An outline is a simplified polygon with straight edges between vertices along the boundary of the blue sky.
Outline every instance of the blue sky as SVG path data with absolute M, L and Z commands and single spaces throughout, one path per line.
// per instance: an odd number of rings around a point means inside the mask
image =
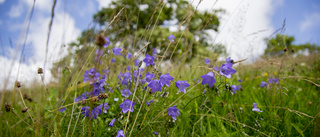
M 204 0 L 199 7 L 199 11 L 208 10 L 212 10 L 212 8 L 222 8 L 227 10 L 226 14 L 220 15 L 221 19 L 220 32 L 209 32 L 212 36 L 213 42 L 225 44 L 230 57 L 237 59 L 249 58 L 249 60 L 256 60 L 262 54 L 266 47 L 263 39 L 271 35 L 276 29 L 281 27 L 284 19 L 286 19 L 286 30 L 284 34 L 294 36 L 296 40 L 294 44 L 301 44 L 309 42 L 320 45 L 319 35 L 320 33 L 320 4 L 319 0 L 227 0 L 221 0 L 216 3 L 212 0 Z M 34 0 L 0 0 L 0 30 L 1 44 L 0 61 L 1 59 L 0 72 L 4 72 L 0 77 L 0 83 L 8 76 L 7 72 L 11 69 L 14 73 L 10 75 L 10 82 L 14 82 L 16 78 L 21 81 L 31 81 L 30 71 L 36 76 L 36 71 L 38 67 L 43 67 L 46 39 L 50 17 L 52 4 L 52 0 L 37 0 L 29 31 L 27 38 L 25 51 L 22 57 L 21 69 L 18 72 L 19 61 L 13 61 L 13 67 L 6 64 L 11 64 L 13 56 L 17 54 L 16 59 L 19 59 L 22 44 L 17 44 L 21 32 L 20 40 L 22 43 L 26 35 L 25 30 L 24 22 L 30 8 Z M 52 63 L 60 59 L 68 53 L 68 47 L 63 45 L 75 40 L 83 30 L 87 28 L 91 25 L 93 14 L 103 7 L 107 7 L 111 0 L 58 0 L 55 12 L 55 16 L 49 44 L 48 66 L 46 75 L 50 78 L 51 74 L 48 70 L 52 67 Z M 168 27 L 173 29 L 178 25 L 173 25 Z M 193 5 L 197 4 L 199 0 L 195 0 Z M 19 78 L 15 76 L 19 73 Z

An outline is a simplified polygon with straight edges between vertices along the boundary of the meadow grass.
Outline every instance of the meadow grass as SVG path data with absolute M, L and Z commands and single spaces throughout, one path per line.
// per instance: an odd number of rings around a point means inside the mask
M 124 72 L 130 73 L 129 77 L 133 77 L 134 70 L 141 69 L 133 63 L 139 56 L 145 55 L 144 50 L 149 44 L 148 42 L 142 49 L 136 50 L 136 54 L 129 59 L 125 56 L 129 53 L 123 48 L 120 56 L 116 56 L 112 53 L 107 54 L 107 50 L 112 50 L 110 46 L 104 49 L 91 43 L 87 48 L 81 49 L 76 57 L 75 66 L 70 68 L 66 67 L 56 73 L 61 76 L 58 82 L 46 83 L 42 82 L 43 74 L 39 74 L 39 78 L 31 88 L 17 87 L 1 95 L 5 95 L 4 102 L 9 103 L 1 110 L 0 135 L 5 136 L 116 136 L 119 130 L 123 130 L 126 136 L 316 136 L 320 134 L 319 118 L 320 110 L 319 98 L 320 92 L 320 61 L 319 54 L 312 54 L 308 56 L 293 57 L 285 53 L 280 56 L 267 57 L 251 64 L 235 61 L 232 67 L 238 71 L 229 79 L 221 75 L 220 71 L 214 71 L 212 67 L 220 67 L 225 61 L 216 61 L 217 54 L 209 56 L 210 64 L 204 64 L 204 56 L 200 55 L 188 62 L 186 58 L 191 45 L 182 51 L 176 61 L 172 61 L 170 65 L 164 63 L 163 58 L 166 53 L 166 49 L 163 55 L 154 55 L 156 63 L 139 72 L 142 76 L 132 80 L 128 86 L 122 85 Z M 84 73 L 93 68 L 101 74 L 106 76 L 103 87 L 104 92 L 109 97 L 97 100 L 97 96 L 88 97 L 79 102 L 74 102 L 75 98 L 86 92 L 94 91 L 95 85 L 84 81 Z M 170 87 L 163 86 L 160 91 L 152 92 L 148 84 L 142 84 L 140 80 L 144 80 L 147 72 L 155 74 L 155 79 L 159 79 L 160 75 L 168 73 L 174 78 Z M 85 116 L 83 109 L 88 106 L 88 113 L 92 113 L 98 105 L 106 103 L 109 107 L 106 113 L 101 112 L 97 117 Z M 216 82 L 212 88 L 207 84 L 203 85 L 201 76 L 209 72 L 214 72 Z M 123 113 L 119 105 L 127 99 L 135 102 L 134 111 Z M 175 83 L 182 80 L 190 84 L 185 93 L 180 92 Z M 178 109 L 181 116 L 177 116 L 175 121 L 169 114 L 168 109 L 174 106 Z M 121 90 L 129 88 L 132 93 L 128 98 L 121 95 Z M 280 79 L 279 84 L 268 82 L 270 77 Z M 100 56 L 95 54 L 96 49 L 105 50 L 104 54 Z M 254 102 L 262 112 L 252 111 Z M 233 92 L 231 85 L 241 86 L 239 90 Z M 260 86 L 262 80 L 269 84 L 264 88 Z M 115 117 L 115 122 L 112 128 L 108 125 Z M 174 41 L 170 41 L 168 46 L 176 46 Z M 28 106 L 28 110 L 24 114 L 22 110 Z M 117 61 L 114 63 L 110 62 L 113 57 Z M 151 100 L 155 100 L 149 105 L 145 104 Z M 120 14 L 122 10 L 114 17 L 114 20 Z M 108 69 L 108 74 L 102 70 Z M 64 107 L 66 111 L 59 111 Z M 131 70 L 126 68 L 131 65 Z M 110 27 L 108 25 L 104 32 Z M 181 37 L 176 39 L 178 42 Z

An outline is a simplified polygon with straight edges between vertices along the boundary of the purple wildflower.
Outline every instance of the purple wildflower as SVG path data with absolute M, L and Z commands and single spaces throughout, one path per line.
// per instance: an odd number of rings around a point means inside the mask
M 153 48 L 153 52 L 152 54 L 154 57 L 157 53 L 157 49 L 155 48 Z
M 135 62 L 135 66 L 139 66 L 140 62 L 140 60 L 138 58 Z
M 274 83 L 279 84 L 279 79 L 278 78 L 274 78 L 270 77 L 271 78 L 267 81 L 271 84 Z
M 128 53 L 127 56 L 128 59 L 131 59 L 132 55 L 131 53 Z
M 240 78 L 238 81 L 238 82 L 242 83 L 243 82 Z
M 60 109 L 59 112 L 62 113 L 67 109 L 64 107 Z
M 153 80 L 148 84 L 148 88 L 149 86 L 151 88 L 153 93 L 157 91 L 161 91 L 161 86 L 159 80 Z
M 96 71 L 93 67 L 91 70 L 90 68 L 87 72 L 86 70 L 83 76 L 84 77 L 83 80 L 84 84 L 85 83 L 89 81 L 91 85 L 94 81 L 98 81 L 100 77 L 100 74 L 97 72 Z
M 220 74 L 226 77 L 227 78 L 231 78 L 231 74 L 233 74 L 237 72 L 236 70 L 232 68 L 233 64 L 231 63 L 226 63 L 228 64 L 224 64 L 222 65 L 220 70 Z
M 84 106 L 86 107 L 82 107 L 81 112 L 84 116 L 89 117 L 90 115 L 90 113 L 89 106 Z
M 235 85 L 232 85 L 231 87 L 234 95 L 236 92 L 237 91 L 239 90 L 239 87 Z
M 127 71 L 131 71 L 131 66 L 127 66 L 126 70 L 127 68 Z
M 173 34 L 168 37 L 168 38 L 170 42 L 174 42 L 175 36 Z
M 114 49 L 113 47 L 113 52 L 115 56 L 121 55 L 121 50 L 123 49 L 119 48 L 115 47 Z
M 149 65 L 155 65 L 154 62 L 154 57 L 153 56 L 149 56 L 147 53 L 146 56 L 144 60 L 143 60 L 146 64 L 147 68 Z
M 115 118 L 113 118 L 111 122 L 109 124 L 110 127 L 114 127 L 113 126 L 115 122 Z
M 150 106 L 151 103 L 155 101 L 153 99 L 151 100 L 148 102 L 149 101 L 146 102 L 147 106 Z
M 204 60 L 205 64 L 210 64 L 210 60 L 207 58 Z
M 219 67 L 213 67 L 213 70 L 218 71 L 220 70 Z
M 73 100 L 75 101 L 73 102 L 79 102 L 85 99 L 87 99 L 87 94 L 89 93 L 85 92 L 79 96 Z
M 264 112 L 262 111 L 258 108 L 257 107 L 257 103 L 253 103 L 253 107 L 252 111 L 260 112 Z
M 227 58 L 226 61 L 227 65 L 228 63 L 232 63 L 232 65 L 234 61 L 231 59 L 231 57 Z
M 156 135 L 158 135 L 158 132 L 154 131 L 153 133 Z
M 262 81 L 261 82 L 260 87 L 263 88 L 265 88 L 268 84 L 266 82 Z
M 169 75 L 169 73 L 165 74 L 160 76 L 160 82 L 161 86 L 167 85 L 166 86 L 170 87 L 170 83 L 174 78 Z
M 147 73 L 145 77 L 145 81 L 149 84 L 155 77 L 155 75 L 148 72 Z
M 115 58 L 112 58 L 111 61 L 113 63 L 115 63 Z
M 215 83 L 216 83 L 214 76 L 214 73 L 212 72 L 210 72 L 206 74 L 201 76 L 201 77 L 203 80 L 202 81 L 202 85 L 204 85 L 208 83 L 209 87 L 211 87 L 211 89 L 214 84 Z
M 172 116 L 173 120 L 176 120 L 176 117 L 179 116 L 180 116 L 179 109 L 176 108 L 176 105 L 172 106 L 174 107 L 169 107 L 168 110 L 168 116 Z
M 126 98 L 130 97 L 128 96 L 132 94 L 131 93 L 129 89 L 125 89 L 121 91 L 123 93 L 121 95 L 125 97 Z
M 109 37 L 105 37 L 106 43 L 104 45 L 105 49 L 109 44 L 110 46 L 110 42 Z
M 117 133 L 117 136 L 115 137 L 124 137 L 124 131 L 123 130 L 119 130 Z
M 186 93 L 185 87 L 186 88 L 190 86 L 191 85 L 186 82 L 188 81 L 177 81 L 176 84 L 177 89 L 178 88 L 180 92 Z
M 135 102 L 133 102 L 128 99 L 127 99 L 122 103 L 120 104 L 120 108 L 122 108 L 122 111 L 124 114 L 128 112 L 128 111 L 133 112 L 134 110 L 133 106 L 135 105 Z M 132 106 L 131 104 L 132 102 Z M 130 108 L 131 106 L 131 110 Z

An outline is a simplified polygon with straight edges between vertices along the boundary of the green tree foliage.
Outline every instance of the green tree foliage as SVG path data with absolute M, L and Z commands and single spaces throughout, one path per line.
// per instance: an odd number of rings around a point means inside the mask
M 144 46 L 147 42 L 151 42 L 147 49 L 147 53 L 151 53 L 153 48 L 160 49 L 161 53 L 158 55 L 162 55 L 169 43 L 168 39 L 168 35 L 175 34 L 176 39 L 174 44 L 173 42 L 165 56 L 167 60 L 171 55 L 173 59 L 185 51 L 189 50 L 187 57 L 189 60 L 197 54 L 203 54 L 208 55 L 211 53 L 225 53 L 225 50 L 223 46 L 215 46 L 208 41 L 212 39 L 206 31 L 211 30 L 218 31 L 218 27 L 220 23 L 216 14 L 224 10 L 216 10 L 212 12 L 194 12 L 196 9 L 185 0 L 170 0 L 166 3 L 162 3 L 158 1 L 150 0 L 133 1 L 123 0 L 116 0 L 111 3 L 108 8 L 104 8 L 99 11 L 93 16 L 94 22 L 99 24 L 100 28 L 106 28 L 123 7 L 125 8 L 109 27 L 104 34 L 104 35 L 109 37 L 112 44 L 121 43 L 119 46 L 124 48 L 130 52 L 135 52 Z M 102 32 L 92 28 L 83 32 L 77 43 L 71 43 L 71 46 L 78 46 L 89 42 L 93 42 L 95 34 Z M 181 29 L 178 33 L 170 32 L 168 27 L 173 25 L 178 26 L 183 23 Z M 205 50 L 200 50 L 210 46 L 213 47 L 211 51 Z M 197 51 L 205 51 L 201 53 Z
M 283 55 L 283 53 L 293 54 L 294 53 L 297 51 L 302 50 L 302 51 L 307 49 L 312 53 L 313 51 L 320 50 L 320 47 L 314 44 L 306 43 L 307 44 L 295 45 L 293 43 L 295 39 L 293 36 L 292 36 L 277 34 L 275 37 L 270 39 L 266 39 L 267 43 L 267 48 L 264 53 L 264 55 L 270 56 L 279 55 Z

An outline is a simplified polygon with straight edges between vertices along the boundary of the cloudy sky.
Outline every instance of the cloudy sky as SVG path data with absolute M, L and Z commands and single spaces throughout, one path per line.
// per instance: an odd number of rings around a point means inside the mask
M 312 43 L 320 45 L 319 35 L 320 33 L 320 0 L 310 0 L 306 1 L 300 0 L 221 0 L 216 2 L 215 0 L 203 0 L 199 7 L 199 11 L 221 8 L 226 9 L 226 14 L 220 15 L 221 19 L 220 32 L 210 32 L 212 35 L 212 42 L 226 45 L 228 54 L 236 60 L 246 58 L 250 60 L 257 60 L 266 47 L 263 39 L 272 35 L 277 29 L 282 27 L 284 19 L 286 19 L 285 29 L 282 33 L 294 36 L 296 39 L 295 44 Z M 45 49 L 49 24 L 51 14 L 52 0 L 36 0 L 35 8 L 27 35 L 27 27 L 33 0 L 0 0 L 0 43 L 1 47 L 0 58 L 0 82 L 3 83 L 11 70 L 8 88 L 12 87 L 12 83 L 17 79 L 25 83 L 35 78 L 40 79 L 37 75 L 37 67 L 44 67 Z M 109 5 L 110 0 L 58 0 L 55 13 L 49 45 L 47 66 L 46 70 L 46 80 L 50 79 L 51 75 L 49 71 L 52 63 L 60 59 L 66 54 L 67 49 L 64 45 L 76 39 L 82 31 L 87 28 L 92 21 L 92 15 L 100 9 Z M 19 61 L 23 45 L 25 40 L 25 48 L 21 58 L 20 70 L 18 70 Z M 195 0 L 192 5 L 197 5 L 199 0 Z M 4 84 L 0 84 L 1 89 Z M 169 27 L 173 29 L 174 25 Z

